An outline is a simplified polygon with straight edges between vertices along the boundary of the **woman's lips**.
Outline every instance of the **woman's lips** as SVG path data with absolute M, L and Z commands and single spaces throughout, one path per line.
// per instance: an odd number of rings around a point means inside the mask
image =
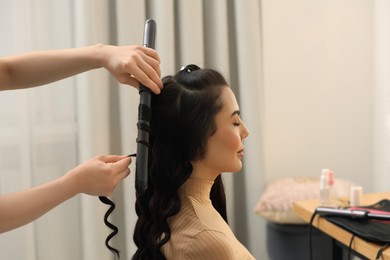
M 238 151 L 237 154 L 240 159 L 242 159 L 244 156 L 244 149 L 242 149 Z

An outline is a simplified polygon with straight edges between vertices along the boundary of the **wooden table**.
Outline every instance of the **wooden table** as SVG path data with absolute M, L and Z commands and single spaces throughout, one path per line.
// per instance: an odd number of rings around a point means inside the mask
M 333 224 L 328 221 L 324 218 L 316 216 L 313 222 L 313 225 L 334 239 L 338 241 L 348 247 L 351 239 L 352 238 L 352 234 L 344 229 Z M 351 248 L 356 252 L 361 255 L 370 259 L 375 259 L 377 253 L 381 246 L 377 244 L 365 241 L 356 236 L 353 241 Z M 293 204 L 293 210 L 297 215 L 308 223 L 309 223 L 313 213 L 319 205 L 319 200 L 306 200 L 302 201 L 298 201 Z M 362 205 L 370 205 L 375 203 L 383 199 L 390 199 L 390 192 L 384 192 L 382 193 L 364 194 L 362 199 Z M 390 259 L 390 248 L 388 248 L 382 252 L 383 259 Z M 347 201 L 340 198 L 340 204 Z

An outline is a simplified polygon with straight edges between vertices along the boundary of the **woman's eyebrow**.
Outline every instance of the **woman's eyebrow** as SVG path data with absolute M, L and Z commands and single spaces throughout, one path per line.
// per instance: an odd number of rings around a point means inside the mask
M 238 110 L 234 111 L 231 115 L 232 118 L 234 115 L 240 115 L 240 112 L 241 111 Z

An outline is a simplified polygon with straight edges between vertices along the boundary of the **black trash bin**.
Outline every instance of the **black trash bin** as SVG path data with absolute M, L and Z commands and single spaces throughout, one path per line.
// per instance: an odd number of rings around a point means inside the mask
M 267 222 L 267 249 L 270 260 L 310 260 L 309 253 L 309 225 L 305 224 L 280 224 L 271 222 Z M 316 228 L 312 226 L 312 236 L 313 260 L 332 260 L 332 239 L 324 233 Z

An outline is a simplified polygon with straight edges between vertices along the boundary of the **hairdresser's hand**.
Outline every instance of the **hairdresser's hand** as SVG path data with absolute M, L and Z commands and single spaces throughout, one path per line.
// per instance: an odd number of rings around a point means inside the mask
M 152 90 L 156 94 L 160 93 L 160 88 L 162 88 L 162 82 L 160 78 L 160 59 L 158 53 L 153 49 L 141 46 L 118 46 L 102 45 L 102 57 L 102 66 L 108 70 L 120 83 L 138 87 L 139 83 L 141 83 Z
M 103 156 L 98 156 L 87 161 L 75 168 L 66 174 L 66 177 L 72 178 L 76 189 L 77 189 L 78 193 L 82 193 L 99 196 L 106 196 L 111 195 L 117 184 L 129 175 L 130 171 L 128 167 L 132 159 L 126 156 L 105 155 Z
M 113 46 L 101 44 L 96 44 L 87 47 L 45 51 L 36 51 L 13 56 L 5 57 L 0 57 L 0 90 L 8 90 L 34 87 L 47 84 L 53 82 L 91 70 L 103 67 L 109 71 L 120 83 L 127 84 L 138 87 L 139 81 L 155 93 L 159 93 L 163 83 L 160 79 L 160 61 L 158 53 L 155 50 L 141 46 Z
M 130 157 L 124 156 L 99 156 L 89 160 L 68 172 L 68 173 L 57 179 L 33 188 L 0 196 L 0 233 L 11 230 L 26 224 L 36 219 L 56 206 L 80 193 L 84 193 L 92 195 L 110 195 L 113 191 L 116 185 L 124 178 L 129 175 L 130 171 L 128 167 L 131 161 Z

